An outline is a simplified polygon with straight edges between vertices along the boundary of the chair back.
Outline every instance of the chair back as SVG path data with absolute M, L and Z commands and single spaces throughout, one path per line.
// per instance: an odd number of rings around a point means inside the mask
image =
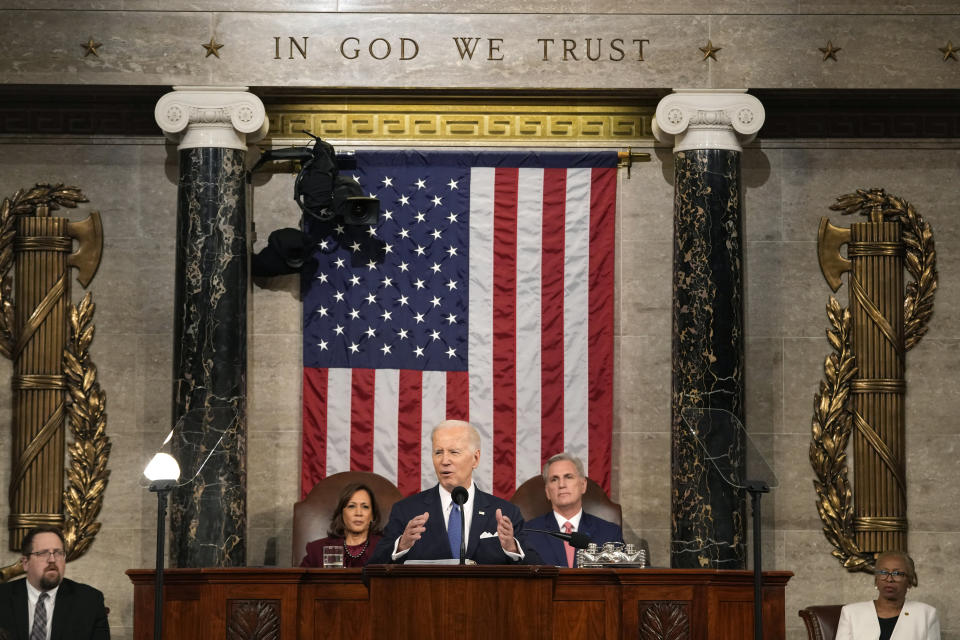
M 798 611 L 798 615 L 802 618 L 806 626 L 809 640 L 835 640 L 841 610 L 843 605 L 816 605 L 807 607 Z
M 373 492 L 380 511 L 381 519 L 381 527 L 385 526 L 393 504 L 404 496 L 394 484 L 384 477 L 372 472 L 348 471 L 331 475 L 319 481 L 304 499 L 294 505 L 293 526 L 292 566 L 298 566 L 306 554 L 306 545 L 314 540 L 326 537 L 340 494 L 345 486 L 352 483 L 361 483 L 367 485 Z
M 545 494 L 545 486 L 542 476 L 538 474 L 525 481 L 515 492 L 509 501 L 520 509 L 525 522 L 551 511 L 552 507 Z M 582 500 L 584 512 L 614 523 L 622 527 L 622 508 L 620 504 L 613 502 L 596 482 L 587 477 L 587 488 Z

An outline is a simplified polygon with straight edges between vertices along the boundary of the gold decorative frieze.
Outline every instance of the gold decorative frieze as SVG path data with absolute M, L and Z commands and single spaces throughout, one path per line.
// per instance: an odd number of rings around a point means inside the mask
M 276 104 L 267 106 L 271 136 L 275 138 L 300 138 L 305 130 L 324 138 L 359 140 L 425 142 L 429 141 L 498 143 L 503 142 L 521 142 L 525 144 L 574 143 L 621 143 L 652 138 L 651 127 L 653 108 L 626 106 L 541 105 L 500 105 L 402 104 L 382 105 L 342 104 Z

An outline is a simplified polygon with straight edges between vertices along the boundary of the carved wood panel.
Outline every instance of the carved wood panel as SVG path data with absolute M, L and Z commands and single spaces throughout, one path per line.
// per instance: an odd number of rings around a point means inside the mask
M 281 601 L 277 599 L 232 599 L 227 601 L 227 640 L 280 640 L 280 613 Z
M 679 601 L 639 601 L 638 606 L 638 639 L 643 640 L 689 640 L 691 636 L 689 608 L 689 602 Z

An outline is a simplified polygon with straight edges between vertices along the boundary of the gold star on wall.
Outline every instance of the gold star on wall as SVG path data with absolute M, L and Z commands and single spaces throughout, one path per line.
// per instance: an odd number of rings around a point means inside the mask
M 85 49 L 84 58 L 92 54 L 97 57 L 99 57 L 98 48 L 102 46 L 102 43 L 96 42 L 91 36 L 86 43 L 79 45 Z
M 699 50 L 704 53 L 702 60 L 706 60 L 710 58 L 716 61 L 717 59 L 715 54 L 723 48 L 719 47 L 713 47 L 712 42 L 709 38 L 706 47 L 700 47 Z
M 842 50 L 842 48 L 833 46 L 832 41 L 828 41 L 826 48 L 819 48 L 819 50 L 823 55 L 823 61 L 830 59 L 837 61 L 836 53 Z
M 947 45 L 945 47 L 939 48 L 939 51 L 944 54 L 943 57 L 943 61 L 947 61 L 948 59 L 952 59 L 955 61 L 959 61 L 956 55 L 960 50 L 952 45 L 952 41 L 948 41 Z
M 220 59 L 219 51 L 224 45 L 216 42 L 215 37 L 211 37 L 209 43 L 203 44 L 201 45 L 206 49 L 206 53 L 205 57 L 210 57 L 208 56 L 213 55 Z

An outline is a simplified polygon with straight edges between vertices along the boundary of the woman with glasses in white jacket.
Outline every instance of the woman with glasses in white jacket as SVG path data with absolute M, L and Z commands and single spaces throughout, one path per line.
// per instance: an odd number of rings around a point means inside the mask
M 914 562 L 907 554 L 897 551 L 880 553 L 875 562 L 874 578 L 877 594 L 876 600 L 845 605 L 842 609 L 837 629 L 836 640 L 940 640 L 940 627 L 936 609 L 930 605 L 906 599 L 907 590 L 918 585 Z

